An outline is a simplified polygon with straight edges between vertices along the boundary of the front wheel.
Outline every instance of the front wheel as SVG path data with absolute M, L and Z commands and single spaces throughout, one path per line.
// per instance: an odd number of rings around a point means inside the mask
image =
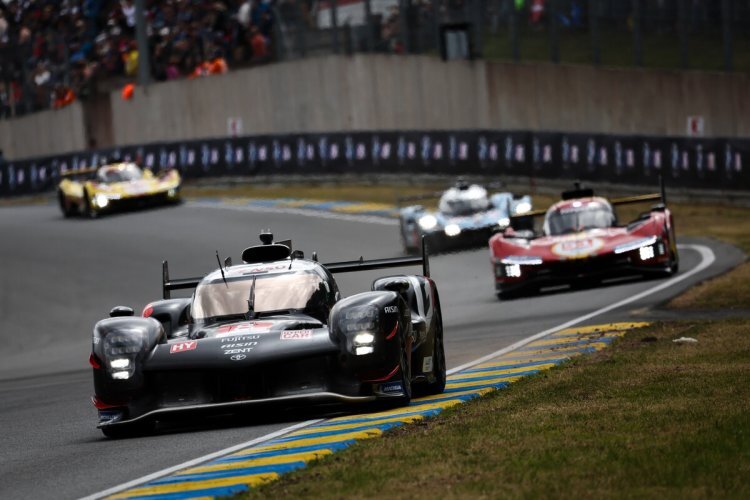
M 419 395 L 434 395 L 443 393 L 445 388 L 447 378 L 446 371 L 446 362 L 443 338 L 442 319 L 438 315 L 438 323 L 433 340 L 433 354 L 432 352 L 433 372 L 432 377 L 418 389 Z
M 410 403 L 412 396 L 411 373 L 411 366 L 408 358 L 407 357 L 407 345 L 405 340 L 402 336 L 400 355 L 400 367 L 401 381 L 403 396 L 399 399 L 399 403 L 403 405 L 407 405 Z
M 88 191 L 84 191 L 83 206 L 83 215 L 90 218 L 96 218 L 98 214 L 94 208 L 91 201 L 91 197 Z
M 67 218 L 71 217 L 74 213 L 72 206 L 67 201 L 62 191 L 58 191 L 58 200 L 60 208 L 64 217 Z

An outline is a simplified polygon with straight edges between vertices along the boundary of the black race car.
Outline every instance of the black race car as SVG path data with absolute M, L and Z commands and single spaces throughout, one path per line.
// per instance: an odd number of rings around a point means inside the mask
M 114 307 L 109 317 L 95 324 L 90 362 L 93 367 L 95 394 L 92 400 L 99 413 L 99 427 L 106 436 L 117 437 L 150 429 L 156 421 L 191 412 L 233 413 L 261 405 L 289 406 L 331 403 L 343 404 L 371 402 L 405 406 L 414 394 L 436 394 L 444 391 L 446 372 L 440 303 L 436 284 L 430 279 L 427 256 L 412 257 L 324 264 L 291 249 L 291 242 L 273 243 L 273 234 L 261 234 L 262 244 L 244 249 L 241 265 L 232 265 L 229 259 L 204 278 L 170 279 L 166 260 L 163 264 L 163 299 L 147 305 L 141 317 L 134 317 L 131 307 Z M 424 275 L 394 275 L 375 280 L 370 291 L 342 299 L 332 273 L 397 267 L 421 263 Z M 171 290 L 196 288 L 191 298 L 170 298 Z

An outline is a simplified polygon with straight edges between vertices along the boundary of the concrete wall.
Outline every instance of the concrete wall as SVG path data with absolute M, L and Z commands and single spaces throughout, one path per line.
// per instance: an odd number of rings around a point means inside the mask
M 444 62 L 429 56 L 362 55 L 332 56 L 269 65 L 196 80 L 181 80 L 138 88 L 132 101 L 122 101 L 119 91 L 110 93 L 108 105 L 89 103 L 85 114 L 78 103 L 64 110 L 47 112 L 15 120 L 0 121 L 0 145 L 10 159 L 83 149 L 92 137 L 99 147 L 149 142 L 227 136 L 227 118 L 241 117 L 244 134 L 362 130 L 490 128 L 684 136 L 688 115 L 704 115 L 707 136 L 750 137 L 750 75 L 622 69 L 599 69 L 589 66 L 456 61 Z
M 0 147 L 4 152 L 4 156 L 8 159 L 17 159 L 83 150 L 87 147 L 87 136 L 83 111 L 83 107 L 79 101 L 74 103 L 62 109 L 46 111 L 8 120 L 0 120 Z
M 440 129 L 485 128 L 684 135 L 688 115 L 704 115 L 707 136 L 749 136 L 750 128 L 750 75 L 621 69 L 598 69 L 588 66 L 455 61 L 446 63 L 431 57 L 419 56 L 358 55 L 350 57 L 325 57 L 266 66 L 198 80 L 172 82 L 138 90 L 133 101 L 123 102 L 117 93 L 112 93 L 113 137 L 118 144 L 227 135 L 227 117 L 242 117 L 244 134 L 390 129 Z

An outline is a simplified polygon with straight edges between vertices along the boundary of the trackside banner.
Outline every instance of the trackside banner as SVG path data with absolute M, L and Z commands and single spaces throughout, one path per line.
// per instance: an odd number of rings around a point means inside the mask
M 55 188 L 62 172 L 118 161 L 134 161 L 153 170 L 177 168 L 185 178 L 255 175 L 362 173 L 412 173 L 508 175 L 574 179 L 629 184 L 654 184 L 659 172 L 663 172 L 669 186 L 736 190 L 750 190 L 750 139 L 701 139 L 669 137 L 604 135 L 485 130 L 450 131 L 369 132 L 272 135 L 157 143 L 74 153 L 5 163 L 0 168 L 0 196 L 8 196 L 46 191 Z

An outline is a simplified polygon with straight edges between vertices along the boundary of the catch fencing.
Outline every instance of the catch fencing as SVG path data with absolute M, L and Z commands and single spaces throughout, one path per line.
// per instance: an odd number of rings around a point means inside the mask
M 750 139 L 696 139 L 669 137 L 486 130 L 461 130 L 457 131 L 415 131 L 285 134 L 156 143 L 75 153 L 6 163 L 0 167 L 0 196 L 9 196 L 45 192 L 55 188 L 62 172 L 117 161 L 134 161 L 155 171 L 177 168 L 185 178 L 270 175 L 368 174 L 373 173 L 508 176 L 524 176 L 552 179 L 576 179 L 614 184 L 656 184 L 659 173 L 663 173 L 669 186 L 726 190 L 750 190 Z

